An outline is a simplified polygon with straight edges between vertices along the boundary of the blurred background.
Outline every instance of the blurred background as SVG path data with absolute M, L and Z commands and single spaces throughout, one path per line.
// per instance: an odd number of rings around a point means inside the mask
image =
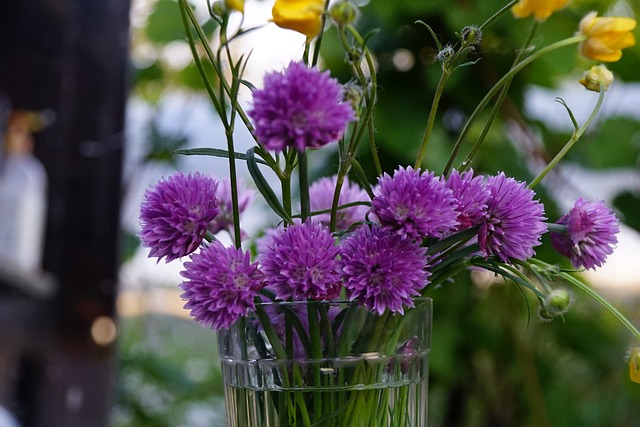
M 222 178 L 227 174 L 226 161 L 171 155 L 176 148 L 220 146 L 222 133 L 190 55 L 176 0 L 35 0 L 0 3 L 0 384 L 0 427 L 89 426 L 131 427 L 224 426 L 224 409 L 215 334 L 190 320 L 178 295 L 180 265 L 151 261 L 138 241 L 138 207 L 146 187 L 176 170 L 205 171 Z M 561 320 L 542 324 L 535 315 L 535 301 L 526 300 L 517 288 L 474 273 L 433 292 L 435 314 L 430 379 L 430 425 L 435 427 L 568 426 L 632 426 L 640 419 L 640 386 L 629 381 L 625 353 L 635 343 L 621 325 L 600 307 L 575 290 L 572 310 Z M 610 202 L 624 223 L 617 251 L 604 268 L 582 276 L 640 326 L 640 73 L 640 45 L 625 50 L 622 61 L 609 65 L 617 78 L 607 95 L 601 115 L 564 162 L 536 188 L 547 209 L 547 217 L 554 221 L 581 195 Z M 496 0 L 419 1 L 362 1 L 361 33 L 381 29 L 370 42 L 378 68 L 380 102 L 377 111 L 377 139 L 386 171 L 413 162 L 440 71 L 434 39 L 416 20 L 427 22 L 446 45 L 468 24 L 479 24 L 507 2 Z M 571 121 L 556 96 L 565 100 L 580 123 L 588 116 L 598 96 L 576 83 L 590 64 L 572 47 L 549 54 L 519 73 L 473 169 L 492 174 L 503 171 L 522 180 L 531 179 L 571 136 Z M 533 22 L 506 15 L 486 30 L 474 65 L 455 72 L 446 89 L 425 164 L 439 173 L 465 120 L 485 93 L 510 66 Z M 279 69 L 302 54 L 304 38 L 268 23 L 272 1 L 246 0 L 245 27 L 262 26 L 232 46 L 237 55 L 252 51 L 247 79 L 259 83 L 265 70 Z M 542 24 L 535 42 L 542 46 L 573 35 L 582 16 L 592 10 L 621 14 L 639 13 L 635 3 L 599 0 L 576 0 Z M 344 83 L 349 71 L 333 31 L 326 32 L 321 63 Z M 273 220 L 258 198 L 244 217 L 244 229 L 251 237 Z M 330 174 L 336 155 L 324 149 L 311 157 L 314 177 Z M 193 3 L 208 34 L 215 33 L 203 0 Z M 545 244 L 537 252 L 542 258 L 569 266 Z M 239 152 L 252 143 L 241 128 L 236 135 Z M 365 149 L 361 161 L 375 180 Z M 469 138 L 482 132 L 479 124 Z

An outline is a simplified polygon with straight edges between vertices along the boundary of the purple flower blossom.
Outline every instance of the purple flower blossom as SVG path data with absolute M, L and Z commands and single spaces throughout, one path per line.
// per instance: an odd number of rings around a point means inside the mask
M 583 267 L 587 269 L 594 269 L 603 265 L 607 256 L 613 252 L 613 247 L 617 242 L 616 235 L 619 231 L 617 219 L 612 210 L 602 201 L 589 201 L 579 197 L 573 207 L 556 222 L 567 227 L 567 233 L 562 234 L 553 232 L 550 235 L 552 244 L 559 253 L 569 258 L 575 268 Z
M 456 203 L 452 191 L 446 187 L 445 182 L 435 177 L 433 173 L 422 173 L 409 167 L 405 169 L 401 167 L 394 172 L 393 178 L 386 174 L 379 178 L 379 186 L 374 190 L 375 196 L 372 202 L 372 212 L 377 217 L 384 228 L 413 238 L 434 237 L 441 237 L 446 233 L 454 230 L 458 224 L 457 219 Z
M 509 262 L 509 258 L 525 260 L 536 254 L 532 247 L 540 245 L 540 237 L 546 230 L 543 204 L 533 199 L 536 194 L 523 183 L 511 178 L 507 178 L 502 171 L 499 175 L 488 178 L 486 186 L 490 194 L 490 198 L 487 203 L 487 213 L 481 224 L 478 234 L 478 243 L 485 256 L 494 255 L 504 262 Z
M 294 147 L 301 151 L 310 148 L 320 147 L 341 138 L 348 122 L 354 119 L 354 113 L 349 104 L 342 102 L 342 89 L 340 84 L 329 76 L 329 72 L 321 72 L 314 68 L 308 68 L 302 63 L 292 61 L 282 73 L 274 72 L 266 74 L 264 78 L 264 88 L 253 92 L 253 107 L 248 113 L 254 121 L 258 139 L 267 149 L 281 152 L 287 147 Z
M 419 291 L 427 285 L 430 274 L 426 269 L 426 248 L 420 246 L 418 241 L 405 237 L 376 225 L 372 227 L 362 226 L 341 243 L 340 262 L 345 288 L 350 299 L 359 301 L 370 310 L 382 316 L 387 309 L 394 313 L 404 314 L 404 307 L 414 307 L 412 297 L 420 295 Z
M 225 247 L 218 241 L 214 241 L 211 245 L 191 255 L 191 261 L 185 263 L 185 270 L 180 273 L 186 280 L 180 286 L 183 292 L 181 296 L 183 300 L 187 301 L 184 307 L 191 310 L 190 314 L 200 323 L 213 329 L 219 329 L 226 328 L 233 324 L 238 318 L 246 315 L 249 309 L 254 309 L 254 300 L 263 285 L 263 276 L 258 267 L 257 263 L 250 263 L 250 253 L 231 247 Z
M 480 176 L 475 177 L 472 169 L 461 174 L 456 170 L 453 169 L 446 182 L 447 187 L 452 190 L 454 196 L 457 202 L 457 209 L 458 215 L 457 219 L 458 223 L 457 232 L 466 229 L 480 223 L 484 217 L 490 195 L 488 190 L 484 187 L 484 178 Z
M 226 179 L 220 182 L 221 186 L 217 194 L 219 202 L 219 211 L 215 218 L 208 224 L 208 229 L 213 235 L 225 229 L 233 234 L 233 211 L 230 180 Z M 238 203 L 239 213 L 242 214 L 252 201 L 255 195 L 255 191 L 244 186 L 241 180 L 238 180 Z
M 179 172 L 161 181 L 154 187 L 146 191 L 141 205 L 140 218 L 141 231 L 139 235 L 143 246 L 150 248 L 150 257 L 158 257 L 158 261 L 163 258 L 168 262 L 186 255 L 197 249 L 207 231 L 207 224 L 218 214 L 218 202 L 216 195 L 218 184 L 216 180 L 198 173 L 186 175 Z
M 317 222 L 306 221 L 305 223 L 293 225 L 280 229 L 262 242 L 261 246 L 263 250 L 259 259 L 266 277 L 267 286 L 275 292 L 277 298 L 283 300 L 299 300 L 303 299 L 328 300 L 337 297 L 340 291 L 341 283 L 336 257 L 339 251 L 334 239 L 327 227 Z
M 326 210 L 331 208 L 337 181 L 337 176 L 322 178 L 314 182 L 309 189 L 311 211 L 317 211 Z M 336 230 L 344 230 L 356 222 L 364 220 L 369 207 L 365 205 L 357 205 L 347 208 L 338 210 L 336 216 Z M 365 191 L 355 184 L 350 183 L 345 177 L 340 193 L 338 206 L 360 201 L 370 201 L 369 197 Z M 320 222 L 325 225 L 329 226 L 330 222 L 330 213 L 325 213 L 314 216 L 314 220 Z

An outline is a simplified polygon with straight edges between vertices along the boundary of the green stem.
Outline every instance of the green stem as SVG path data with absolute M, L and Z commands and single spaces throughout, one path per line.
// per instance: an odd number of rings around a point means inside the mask
M 343 185 L 345 176 L 347 172 L 347 168 L 340 168 L 337 175 L 336 184 L 334 191 L 331 208 L 330 215 L 330 231 L 333 232 L 336 230 L 337 212 L 341 190 Z
M 512 0 L 484 22 L 479 28 L 481 31 L 489 26 L 501 16 L 505 13 L 509 11 L 519 0 Z
M 303 223 L 309 216 L 310 212 L 309 190 L 308 169 L 308 160 L 307 151 L 303 150 L 298 152 L 299 166 L 298 174 L 299 172 L 299 184 L 301 212 L 301 218 Z
M 326 0 L 323 9 L 324 12 L 322 16 L 321 28 L 319 33 L 316 39 L 316 43 L 315 43 L 311 66 L 315 66 L 317 64 L 318 60 L 324 32 L 324 28 L 326 23 L 327 15 L 328 7 L 329 9 L 330 0 Z
M 198 23 L 197 19 L 192 9 L 187 0 L 179 0 L 181 12 L 186 15 L 185 22 L 187 17 L 191 23 L 212 66 L 213 66 L 215 75 L 219 77 L 223 88 L 227 94 L 231 94 L 231 88 L 223 77 L 224 75 L 215 60 L 215 56 L 208 42 L 208 38 Z M 253 139 L 260 145 L 255 129 L 242 107 L 238 105 L 237 112 Z M 195 42 L 191 34 L 191 30 L 187 28 L 186 22 L 185 27 L 194 59 L 196 60 L 196 66 L 199 60 L 199 55 L 195 48 Z M 202 75 L 200 66 L 198 67 Z M 207 85 L 207 81 L 205 81 L 205 86 Z
M 433 99 L 426 127 L 416 160 L 414 166 L 416 169 L 420 167 L 426 151 L 426 147 L 429 141 L 441 97 L 443 93 L 445 85 L 450 75 L 449 69 L 445 66 L 442 71 Z
M 364 113 L 360 119 L 360 125 L 351 139 L 348 151 L 347 152 L 349 156 L 353 155 L 356 147 L 363 135 L 365 130 L 368 130 L 370 148 L 377 174 L 379 176 L 382 172 L 375 143 L 375 133 L 373 125 L 373 117 L 375 106 L 377 99 L 377 76 L 373 59 L 369 50 L 366 46 L 363 38 L 351 24 L 341 28 L 339 32 L 343 46 L 350 56 L 359 57 L 363 54 L 369 71 L 369 80 L 365 75 L 358 59 L 358 64 L 351 60 L 351 64 L 355 75 L 364 91 L 364 98 L 366 107 Z M 345 33 L 344 29 L 348 30 L 358 47 L 362 52 L 350 46 Z
M 471 163 L 471 161 L 475 156 L 481 147 L 491 127 L 494 120 L 503 104 L 513 80 L 513 76 L 505 82 L 492 109 L 489 117 L 485 124 L 481 134 L 470 151 L 458 170 L 463 171 L 467 169 Z M 518 52 L 512 66 L 512 68 L 517 65 L 528 52 L 528 49 L 539 27 L 538 21 L 534 21 L 528 36 L 522 47 Z
M 315 302 L 311 300 L 307 300 L 307 313 L 309 329 L 310 352 L 311 366 L 313 373 L 313 388 L 317 389 L 322 387 L 322 381 L 319 363 L 322 358 L 321 337 L 318 315 L 318 308 Z M 313 395 L 313 408 L 315 419 L 320 419 L 322 415 L 322 394 L 314 390 Z
M 588 295 L 593 299 L 599 303 L 612 314 L 640 341 L 640 332 L 621 312 L 589 286 L 576 278 L 567 272 L 563 272 L 559 275 L 574 286 L 578 288 Z
M 602 105 L 604 99 L 605 93 L 604 85 L 600 81 L 600 91 L 598 100 L 591 114 L 582 126 L 574 132 L 569 140 L 561 150 L 538 175 L 529 185 L 529 188 L 532 189 L 554 168 L 580 138 L 588 128 L 596 117 Z
M 375 136 L 374 138 L 375 130 L 373 120 L 369 119 L 367 123 L 368 125 L 369 145 L 372 158 L 376 172 L 376 176 L 382 175 L 382 169 L 377 150 L 375 143 Z
M 525 59 L 509 70 L 489 91 L 481 101 L 468 119 L 457 140 L 447 163 L 443 171 L 443 175 L 447 176 L 449 172 L 465 138 L 470 130 L 472 124 L 489 102 L 504 85 L 508 81 L 525 67 L 538 58 L 548 53 L 557 49 L 584 41 L 585 35 L 578 35 L 554 43 L 541 49 Z

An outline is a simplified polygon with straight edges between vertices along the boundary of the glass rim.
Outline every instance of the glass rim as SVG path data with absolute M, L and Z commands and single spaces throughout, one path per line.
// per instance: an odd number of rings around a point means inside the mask
M 281 306 L 301 306 L 310 304 L 319 305 L 341 305 L 358 304 L 357 300 L 340 299 L 336 300 L 307 300 L 285 301 L 275 301 L 271 300 L 254 303 L 256 307 Z M 433 299 L 427 296 L 422 296 L 411 299 L 415 302 L 425 302 L 432 303 Z M 412 309 L 412 307 L 405 307 L 408 309 Z M 365 309 L 367 307 L 361 306 Z

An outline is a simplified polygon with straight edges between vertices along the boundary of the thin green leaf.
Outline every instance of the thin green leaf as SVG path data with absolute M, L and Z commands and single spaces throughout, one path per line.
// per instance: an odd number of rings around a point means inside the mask
M 229 158 L 229 152 L 223 149 L 209 148 L 192 148 L 188 149 L 180 149 L 174 150 L 173 154 L 182 155 L 194 155 L 209 156 L 225 158 Z M 237 159 L 247 161 L 247 154 L 243 153 L 235 152 L 233 156 Z M 255 162 L 267 165 L 267 164 L 263 159 L 256 158 Z
M 559 97 L 558 97 L 554 100 L 558 103 L 564 106 L 567 111 L 576 132 L 579 130 L 579 126 L 577 121 L 572 111 L 563 99 Z
M 351 164 L 352 170 L 355 174 L 354 178 L 355 178 L 365 191 L 367 192 L 371 199 L 373 199 L 374 195 L 365 173 L 362 167 L 356 159 L 351 158 Z
M 246 155 L 247 166 L 253 180 L 258 190 L 263 196 L 265 200 L 275 213 L 281 217 L 287 223 L 292 224 L 293 220 L 292 219 L 280 203 L 276 195 L 273 191 L 264 177 L 258 166 L 258 160 L 255 156 L 255 147 L 251 147 L 247 152 Z
M 437 35 L 431 27 L 423 21 L 422 20 L 418 20 L 414 23 L 422 25 L 428 30 L 437 46 L 439 52 L 440 51 L 441 51 L 443 47 Z

